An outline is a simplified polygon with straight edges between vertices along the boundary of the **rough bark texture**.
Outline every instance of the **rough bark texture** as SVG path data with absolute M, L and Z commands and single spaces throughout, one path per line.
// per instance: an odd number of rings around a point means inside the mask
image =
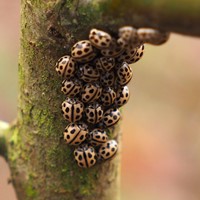
M 64 129 L 67 123 L 63 118 L 61 114 L 61 104 L 65 97 L 60 90 L 62 81 L 55 71 L 55 63 L 58 58 L 65 54 L 69 53 L 72 44 L 83 35 L 80 28 L 84 29 L 85 24 L 77 28 L 76 9 L 77 3 L 72 4 L 68 1 L 24 1 L 22 3 L 22 19 L 21 24 L 22 28 L 21 43 L 21 49 L 19 65 L 19 81 L 20 89 L 18 119 L 17 123 L 13 129 L 12 141 L 9 150 L 9 163 L 11 168 L 13 181 L 17 194 L 19 200 L 33 199 L 70 200 L 82 199 L 93 200 L 93 199 L 104 200 L 117 199 L 119 188 L 119 157 L 89 169 L 82 169 L 78 167 L 73 158 L 73 149 L 63 143 L 62 138 Z M 116 126 L 115 132 L 120 132 Z M 85 31 L 84 35 L 88 34 Z
M 115 200 L 119 199 L 119 173 L 120 169 L 119 158 L 119 154 L 115 159 L 96 166 L 90 169 L 82 169 L 78 168 L 74 161 L 71 148 L 63 144 L 61 137 L 66 124 L 60 112 L 60 106 L 65 97 L 60 92 L 61 81 L 56 74 L 54 67 L 56 60 L 61 56 L 69 53 L 71 45 L 78 40 L 87 38 L 88 33 L 91 27 L 101 28 L 109 31 L 114 34 L 121 25 L 133 25 L 137 27 L 145 26 L 152 27 L 158 27 L 164 30 L 177 32 L 185 34 L 200 36 L 200 28 L 198 24 L 200 16 L 198 10 L 200 4 L 198 0 L 194 0 L 186 4 L 186 0 L 180 2 L 173 0 L 163 1 L 153 0 L 149 1 L 143 0 L 138 1 L 106 0 L 95 0 L 91 1 L 87 0 L 48 0 L 44 1 L 40 0 L 21 0 L 21 48 L 19 64 L 19 106 L 17 122 L 9 128 L 10 136 L 6 137 L 4 129 L 0 129 L 0 155 L 6 156 L 7 149 L 6 144 L 8 144 L 8 160 L 11 170 L 13 183 L 19 200 L 29 200 L 27 199 L 42 200 L 46 199 L 55 200 Z M 118 125 L 110 134 L 117 135 L 120 131 Z M 119 136 L 117 141 L 121 142 Z

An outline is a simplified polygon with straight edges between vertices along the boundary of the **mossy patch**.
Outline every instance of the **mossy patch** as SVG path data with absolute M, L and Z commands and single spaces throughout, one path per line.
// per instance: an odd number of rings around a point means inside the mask
M 35 179 L 33 173 L 32 175 L 30 174 L 29 176 L 27 185 L 25 186 L 26 190 L 26 194 L 28 198 L 26 198 L 31 200 L 37 197 L 38 195 L 38 193 L 34 185 L 34 181 Z

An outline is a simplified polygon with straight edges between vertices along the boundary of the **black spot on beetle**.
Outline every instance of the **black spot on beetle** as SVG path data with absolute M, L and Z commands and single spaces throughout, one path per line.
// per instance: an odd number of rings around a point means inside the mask
M 72 134 L 74 134 L 76 130 L 74 129 L 73 129 L 69 132 Z
M 88 153 L 88 157 L 91 158 L 92 158 L 92 154 L 90 153 Z
M 69 116 L 68 115 L 64 115 L 65 118 L 68 119 L 69 119 Z
M 112 117 L 114 118 L 112 119 L 117 120 L 118 117 L 116 115 Z
M 70 107 L 68 107 L 64 110 L 68 113 L 70 109 L 68 108 Z
M 94 162 L 94 160 L 92 160 L 91 159 L 90 164 L 93 164 Z
M 91 97 L 88 95 L 86 95 L 85 98 L 88 99 Z
M 111 151 L 114 152 L 115 150 L 115 148 L 112 148 Z
M 89 48 L 85 48 L 84 51 L 86 54 L 89 50 Z
M 82 160 L 83 157 L 81 156 L 83 155 L 79 155 L 78 158 L 80 160 Z
M 94 93 L 94 89 L 90 89 L 89 92 L 89 93 L 93 94 Z
M 98 113 L 101 117 L 102 114 L 102 111 L 100 110 L 99 109 Z
M 78 90 L 77 87 L 74 91 L 75 95 L 78 91 Z
M 66 88 L 63 88 L 63 92 L 66 93 L 67 92 Z
M 78 50 L 80 51 L 77 51 L 78 56 L 79 55 L 82 55 L 82 51 Z
M 70 88 L 71 86 L 71 84 L 67 84 L 67 86 L 65 87 Z
M 103 151 L 102 150 L 101 154 L 105 154 L 107 152 Z
M 95 43 L 99 43 L 99 40 L 97 39 L 94 40 Z
M 107 154 L 106 152 L 106 157 L 109 157 L 110 155 L 109 151 Z
M 76 108 L 76 112 L 79 113 L 80 113 L 80 108 Z
M 84 135 L 81 135 L 80 138 L 80 140 L 83 140 L 84 139 Z
M 92 112 L 90 112 L 89 115 L 90 117 L 94 117 L 94 113 Z
M 69 69 L 67 70 L 68 74 L 71 74 L 72 71 L 73 70 Z

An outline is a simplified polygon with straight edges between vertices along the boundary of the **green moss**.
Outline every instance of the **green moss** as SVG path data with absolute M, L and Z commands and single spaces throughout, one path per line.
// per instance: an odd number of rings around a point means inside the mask
M 20 83 L 23 79 L 24 81 L 25 76 L 22 66 L 22 65 L 21 61 L 22 63 L 21 53 L 19 57 L 18 71 L 18 78 L 20 81 Z
M 91 196 L 89 195 L 93 194 L 93 191 L 95 191 L 95 187 L 97 187 L 96 176 L 97 178 L 98 170 L 98 166 L 96 166 L 90 169 L 91 170 L 86 169 L 82 169 L 80 174 L 78 178 L 80 183 L 81 183 L 79 187 L 79 190 L 82 195 Z
M 9 141 L 9 162 L 15 165 L 17 160 L 19 157 L 21 153 L 20 145 L 20 141 L 21 141 L 19 136 L 19 132 L 17 128 L 12 128 L 14 129 L 10 131 L 12 131 L 12 134 Z M 11 149 L 15 149 L 15 151 L 10 151 Z
M 91 195 L 91 191 L 92 187 L 88 187 L 88 185 L 81 185 L 80 190 L 79 190 L 81 195 L 90 196 Z
M 47 110 L 43 109 L 42 110 L 36 107 L 34 107 L 31 112 L 32 117 L 33 121 L 38 122 L 36 123 L 40 123 L 37 125 L 40 127 L 46 123 L 49 123 L 50 118 L 49 120 L 48 116 L 49 118 L 49 114 Z M 39 121 L 38 120 L 39 118 Z
M 30 198 L 30 200 L 36 198 L 38 195 L 36 188 L 34 186 L 34 179 L 35 179 L 33 174 L 29 175 L 29 177 L 27 185 L 25 186 L 26 190 L 26 194 L 29 200 Z
M 58 154 L 59 156 L 59 148 L 57 146 L 53 146 L 53 147 L 48 149 L 46 153 L 47 157 L 47 161 L 50 163 L 47 163 L 47 164 L 50 169 L 48 170 L 55 170 L 53 169 L 57 168 L 57 162 L 58 164 L 57 160 L 59 159 Z
M 11 145 L 17 145 L 20 141 L 19 134 L 19 130 L 16 128 L 14 128 L 9 142 L 10 142 Z
M 27 197 L 29 197 L 31 199 L 36 198 L 38 195 L 36 189 L 33 188 L 33 186 L 30 186 L 30 185 L 26 187 L 26 191 Z

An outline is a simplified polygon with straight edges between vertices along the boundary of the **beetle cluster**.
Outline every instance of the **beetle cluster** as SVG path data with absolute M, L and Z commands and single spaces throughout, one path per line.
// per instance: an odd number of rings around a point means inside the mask
M 118 38 L 112 37 L 109 33 L 96 29 L 92 29 L 89 34 L 89 40 L 82 40 L 73 45 L 71 51 L 71 55 L 66 55 L 60 58 L 56 64 L 56 71 L 63 79 L 61 91 L 66 95 L 66 99 L 62 104 L 62 112 L 63 116 L 69 123 L 66 127 L 64 133 L 64 139 L 67 144 L 75 146 L 74 155 L 78 165 L 85 168 L 93 166 L 99 160 L 106 160 L 112 158 L 116 153 L 118 149 L 117 141 L 107 135 L 108 128 L 113 126 L 120 120 L 120 113 L 119 108 L 129 101 L 130 94 L 127 85 L 130 81 L 133 75 L 132 68 L 128 65 L 139 61 L 143 55 L 144 49 L 144 43 L 149 43 L 157 45 L 165 42 L 168 38 L 168 34 L 152 29 L 143 28 L 138 29 L 128 26 L 126 26 L 119 29 Z

